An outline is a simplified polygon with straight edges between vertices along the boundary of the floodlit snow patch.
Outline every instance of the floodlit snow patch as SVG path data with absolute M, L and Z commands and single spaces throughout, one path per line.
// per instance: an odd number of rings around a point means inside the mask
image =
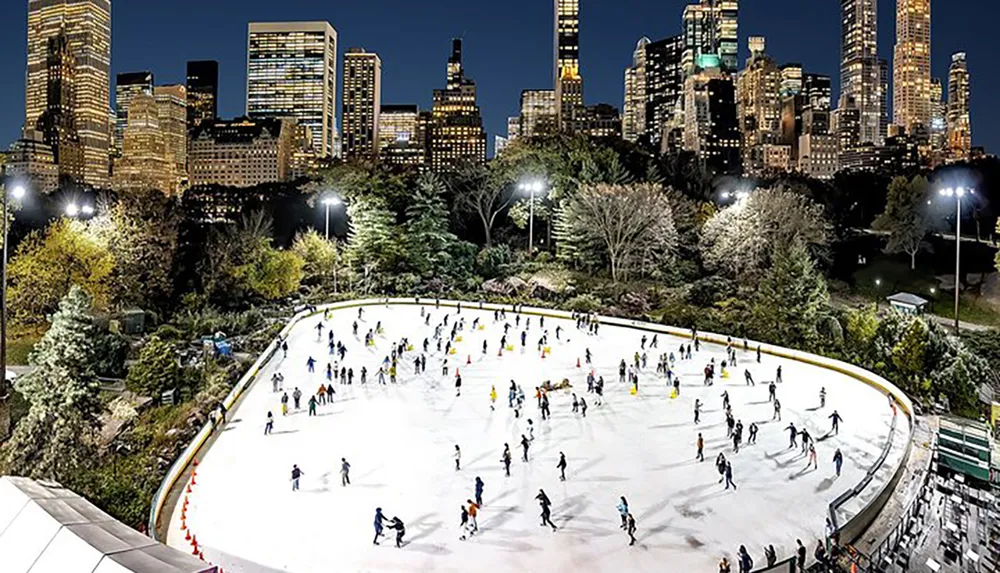
M 457 317 L 454 309 L 423 307 L 432 317 L 426 327 L 418 305 L 366 306 L 355 337 L 351 332 L 357 309 L 336 310 L 326 324 L 349 349 L 341 365 L 354 370 L 354 385 L 335 384 L 335 400 L 308 417 L 306 403 L 325 378 L 326 363 L 339 361 L 327 351 L 327 329 L 317 339 L 319 316 L 301 321 L 290 333 L 287 359 L 279 351 L 265 367 L 218 440 L 201 461 L 186 520 L 209 561 L 234 572 L 472 571 L 664 571 L 712 571 L 723 554 L 733 558 L 740 544 L 746 544 L 758 566 L 763 564 L 762 547 L 773 543 L 780 558 L 791 555 L 798 537 L 811 549 L 823 534 L 828 502 L 860 481 L 884 447 L 893 415 L 882 392 L 846 375 L 795 361 L 741 351 L 729 378 L 704 387 L 702 370 L 713 357 L 717 365 L 725 358 L 725 347 L 705 344 L 690 360 L 679 360 L 679 346 L 690 341 L 659 334 L 659 349 L 646 348 L 648 359 L 635 397 L 618 378 L 619 360 L 631 363 L 644 332 L 602 324 L 599 336 L 590 336 L 568 320 L 544 319 L 552 353 L 543 359 L 538 351 L 539 317 L 532 315 L 524 349 L 514 314 L 506 312 L 514 351 L 497 356 L 503 326 L 490 312 L 462 309 L 466 325 L 454 356 L 436 351 L 433 329 L 449 313 L 445 341 Z M 473 496 L 476 476 L 486 482 L 478 534 L 462 542 L 459 524 L 461 506 Z M 379 385 L 376 372 L 393 344 L 405 336 L 415 348 L 400 359 L 398 384 Z M 376 507 L 406 523 L 405 546 L 395 549 L 392 529 L 374 546 L 372 524 Z M 787 426 L 791 422 L 817 439 L 818 469 L 806 469 L 807 456 L 789 446 Z M 674 353 L 682 382 L 680 396 L 672 400 L 664 378 L 655 373 L 658 353 Z M 727 433 L 720 394 L 728 390 L 735 417 L 744 423 L 744 444 L 736 454 Z M 534 397 L 534 386 L 567 378 L 574 388 L 550 392 L 552 418 L 543 422 Z M 270 379 L 281 371 L 289 398 L 297 386 L 303 393 L 301 408 L 284 417 Z M 593 351 L 595 372 L 606 381 L 603 407 L 586 390 L 585 349 Z M 615 508 L 624 495 L 637 523 L 637 545 L 630 547 Z M 885 467 L 896 468 L 911 432 L 903 415 Z M 720 451 L 731 461 L 737 491 L 723 489 L 713 462 Z M 780 364 L 784 372 L 776 393 L 782 404 L 782 421 L 773 421 L 767 386 Z M 522 386 L 526 396 L 523 417 L 516 419 L 506 400 L 511 379 Z M 550 496 L 556 532 L 539 525 L 538 489 Z M 178 506 L 172 513 L 167 543 L 187 549 Z M 520 436 L 529 434 L 528 418 L 535 427 L 528 463 L 521 462 Z M 414 374 L 414 358 L 422 354 L 423 338 L 430 339 L 426 373 Z M 573 392 L 589 403 L 586 419 L 570 411 Z M 371 348 L 364 345 L 364 335 L 380 321 L 385 332 Z M 500 461 L 504 443 L 509 443 L 514 461 L 509 479 Z M 304 471 L 300 491 L 292 492 L 289 473 L 295 463 Z M 341 457 L 351 462 L 351 486 L 340 485 Z M 832 456 L 838 447 L 846 457 L 841 477 L 835 477 Z M 561 483 L 556 465 L 561 451 L 568 457 L 567 481 Z M 705 462 L 694 461 L 698 431 L 705 437 Z M 834 408 L 843 416 L 839 434 L 828 434 Z M 756 444 L 745 444 L 751 421 L 761 426 Z M 692 424 L 695 398 L 704 403 L 700 425 Z M 273 435 L 263 436 L 267 411 L 275 416 Z M 878 473 L 869 491 L 875 492 L 893 472 Z M 461 446 L 461 471 L 454 470 L 454 445 Z M 497 388 L 496 411 L 490 411 L 490 386 Z M 454 387 L 456 367 L 463 379 L 460 397 Z M 819 408 L 819 388 L 827 389 L 826 408 Z M 744 370 L 750 369 L 757 386 L 745 385 Z M 358 383 L 363 365 L 369 372 L 366 386 Z M 309 356 L 317 360 L 315 374 L 306 370 Z M 471 329 L 477 316 L 486 329 Z

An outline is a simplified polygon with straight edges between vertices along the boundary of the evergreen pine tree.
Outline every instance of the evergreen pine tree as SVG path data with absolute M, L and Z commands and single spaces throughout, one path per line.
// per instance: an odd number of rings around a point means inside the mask
M 795 244 L 776 253 L 772 267 L 764 274 L 757 287 L 757 299 L 753 312 L 755 325 L 760 335 L 793 346 L 803 343 L 813 343 L 817 338 L 817 326 L 829 304 L 828 292 L 826 282 L 816 268 L 805 245 Z
M 445 188 L 440 178 L 433 174 L 422 174 L 417 181 L 417 187 L 410 204 L 406 210 L 407 221 L 406 226 L 407 234 L 406 249 L 409 266 L 419 275 L 426 277 L 450 271 L 450 250 L 458 239 L 449 229 L 449 221 L 447 208 L 443 196 Z
M 349 209 L 350 223 L 346 258 L 354 270 L 362 275 L 366 269 L 387 269 L 391 268 L 396 250 L 393 239 L 394 215 L 388 208 L 384 199 L 372 196 L 359 196 L 350 203 Z

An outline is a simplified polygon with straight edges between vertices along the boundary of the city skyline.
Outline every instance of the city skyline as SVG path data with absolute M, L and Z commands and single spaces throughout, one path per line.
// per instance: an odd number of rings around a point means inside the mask
M 192 24 L 169 13 L 120 3 L 113 6 L 112 74 L 150 69 L 161 84 L 184 83 L 185 63 L 191 59 L 214 59 L 220 62 L 220 116 L 241 116 L 245 97 L 246 26 L 252 21 L 326 19 L 340 34 L 338 59 L 342 59 L 345 47 L 359 44 L 383 56 L 383 104 L 415 103 L 429 110 L 432 90 L 440 83 L 439 62 L 447 53 L 451 36 L 464 37 L 466 63 L 479 85 L 480 103 L 489 136 L 506 134 L 507 117 L 517 114 L 521 90 L 550 88 L 552 69 L 552 6 L 517 0 L 502 8 L 468 8 L 442 20 L 398 0 L 389 0 L 383 15 L 395 20 L 422 23 L 419 29 L 386 34 L 386 21 L 372 11 L 352 6 L 337 13 L 306 0 L 292 0 L 275 7 L 251 0 L 237 13 L 218 5 L 201 11 L 201 23 Z M 646 0 L 627 0 L 612 6 L 592 0 L 581 1 L 581 74 L 587 79 L 586 104 L 606 102 L 622 109 L 621 70 L 630 63 L 635 43 L 643 35 L 655 40 L 681 32 L 681 15 L 687 0 L 656 3 Z M 740 8 L 740 62 L 747 58 L 746 38 L 754 34 L 768 37 L 768 52 L 780 62 L 801 62 L 806 70 L 833 76 L 835 83 L 839 64 L 839 26 L 835 23 L 840 6 L 816 6 L 816 17 L 802 21 L 794 16 L 792 0 L 777 0 L 765 8 L 743 2 Z M 991 76 L 985 42 L 959 29 L 957 24 L 977 26 L 960 20 L 969 11 L 933 5 L 932 76 L 946 80 L 952 52 L 967 51 L 972 79 L 972 114 L 974 145 L 996 149 L 1000 140 L 992 128 L 1000 123 L 1000 113 L 990 109 L 987 102 L 1000 90 L 1000 81 Z M 24 90 L 15 88 L 0 96 L 5 111 L 0 116 L 0 133 L 5 145 L 18 137 L 23 119 Z M 895 39 L 895 0 L 879 1 L 879 57 L 890 60 Z M 25 40 L 21 25 L 0 42 L 23 56 L 7 58 L 8 75 L 23 76 Z M 26 4 L 0 7 L 8 22 L 26 22 Z M 518 21 L 520 32 L 517 42 L 502 40 L 512 21 Z M 166 36 L 178 25 L 190 31 L 163 42 L 148 41 L 151 37 Z M 451 0 L 440 0 L 441 8 L 459 4 Z M 415 38 L 421 45 L 417 51 L 411 47 Z

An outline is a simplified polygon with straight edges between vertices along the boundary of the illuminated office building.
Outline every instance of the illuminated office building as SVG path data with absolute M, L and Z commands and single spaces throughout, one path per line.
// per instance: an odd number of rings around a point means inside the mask
M 859 126 L 861 142 L 880 143 L 882 138 L 883 111 L 882 106 L 883 96 L 881 70 L 877 53 L 877 19 L 876 0 L 841 0 L 841 27 L 840 99 L 837 107 L 843 107 L 847 99 L 852 98 L 860 116 Z
M 381 60 L 377 54 L 367 52 L 361 48 L 351 48 L 345 54 L 344 59 L 342 109 L 342 153 L 345 158 L 359 156 L 372 157 L 377 153 L 379 142 L 378 134 L 381 92 Z
M 645 92 L 646 102 L 645 109 L 644 132 L 654 150 L 660 148 L 670 137 L 668 130 L 683 124 L 683 103 L 684 77 L 682 63 L 684 51 L 684 37 L 679 35 L 648 43 L 645 48 Z
M 435 89 L 433 93 L 432 122 L 430 130 L 430 167 L 435 172 L 451 171 L 464 162 L 484 163 L 486 159 L 486 137 L 479 108 L 476 102 L 476 83 L 465 76 L 462 61 L 462 40 L 455 38 L 452 43 L 452 51 L 447 68 L 447 84 L 445 89 Z
M 584 106 L 583 91 L 583 81 L 580 71 L 579 0 L 554 0 L 555 44 L 554 88 L 557 105 L 557 119 L 560 129 L 567 129 L 572 123 L 574 114 Z
M 931 124 L 931 0 L 897 0 L 896 27 L 896 40 L 893 65 L 893 123 L 904 128 L 908 134 L 926 133 Z
M 113 187 L 119 191 L 145 190 L 152 189 L 171 195 L 179 191 L 179 178 L 174 158 L 168 146 L 167 138 L 161 126 L 161 107 L 156 96 L 142 93 L 134 94 L 129 104 L 128 123 L 124 131 L 121 157 L 115 159 L 114 168 Z
M 718 65 L 722 72 L 728 74 L 735 73 L 739 67 L 738 58 L 738 22 L 739 0 L 700 0 L 699 4 L 691 4 L 685 7 L 683 14 L 683 25 L 684 47 L 683 64 L 685 75 L 696 73 L 698 67 L 706 67 L 701 64 L 703 55 L 718 56 Z
M 749 41 L 750 55 L 745 68 L 740 73 L 737 80 L 737 110 L 743 142 L 743 164 L 748 173 L 754 175 L 761 174 L 765 168 L 767 147 L 778 143 L 781 138 L 782 110 L 781 92 L 783 80 L 783 75 L 774 60 L 765 54 L 765 41 L 763 37 L 751 37 Z
M 190 157 L 190 183 L 192 187 L 215 185 L 231 187 L 248 187 L 289 180 L 292 173 L 290 168 L 295 145 L 296 129 L 295 119 L 254 119 L 245 117 L 232 120 L 215 120 L 202 122 L 191 134 Z
M 417 105 L 383 105 L 380 110 L 379 123 L 379 158 L 380 162 L 391 165 L 404 166 L 421 166 L 426 163 L 427 153 L 427 136 L 425 127 L 422 123 Z
M 115 88 L 115 110 L 114 143 L 115 152 L 120 155 L 122 148 L 123 137 L 127 124 L 129 103 L 138 94 L 153 95 L 154 77 L 152 72 L 148 71 L 117 74 Z
M 219 66 L 218 61 L 208 60 L 201 61 L 188 61 L 186 68 L 186 78 L 188 125 L 188 129 L 196 127 L 204 121 L 213 120 L 218 117 L 218 88 Z
M 68 35 L 59 34 L 49 39 L 46 61 L 46 105 L 45 110 L 36 122 L 36 127 L 53 152 L 60 182 L 77 183 L 83 181 L 85 170 L 83 151 L 76 123 L 75 105 L 77 80 L 76 76 L 77 66 L 69 44 Z
M 646 85 L 646 47 L 650 42 L 649 38 L 644 37 L 639 40 L 633 53 L 632 65 L 624 70 L 624 108 L 622 116 L 622 135 L 625 140 L 635 142 L 645 131 Z
M 64 33 L 67 40 L 67 49 L 75 61 L 72 121 L 77 132 L 83 159 L 83 182 L 94 186 L 106 187 L 109 180 L 109 149 L 112 138 L 111 119 L 111 83 L 110 70 L 111 48 L 111 0 L 28 0 L 27 56 L 25 126 L 32 129 L 47 108 L 47 60 L 49 40 Z
M 328 22 L 281 22 L 277 23 L 249 23 L 246 112 L 250 118 L 294 118 L 298 124 L 308 127 L 313 134 L 315 151 L 323 158 L 334 155 L 336 125 L 337 31 Z
M 166 86 L 156 86 L 153 91 L 159 117 L 159 126 L 163 134 L 167 156 L 173 163 L 176 176 L 181 183 L 186 179 L 187 165 L 187 139 L 188 135 L 187 124 L 188 117 L 187 108 L 187 93 L 185 85 L 170 85 Z
M 956 161 L 966 160 L 970 158 L 972 142 L 970 110 L 970 81 L 966 53 L 958 52 L 953 55 L 949 73 L 947 119 L 949 155 L 951 160 Z
M 554 90 L 524 90 L 521 92 L 520 105 L 519 124 L 516 136 L 521 137 L 530 137 L 543 134 L 553 134 L 556 130 L 557 106 Z

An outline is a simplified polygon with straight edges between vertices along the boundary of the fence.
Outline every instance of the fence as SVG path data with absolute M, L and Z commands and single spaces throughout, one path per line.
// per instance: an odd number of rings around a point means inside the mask
M 778 562 L 774 565 L 752 570 L 752 573 L 796 573 L 796 557 L 791 557 Z
M 890 396 L 910 420 L 910 430 L 912 434 L 912 404 L 903 392 L 883 378 L 853 365 L 813 354 L 762 343 L 748 342 L 762 353 L 806 363 L 844 374 L 876 388 Z M 147 529 L 155 540 L 162 541 L 159 531 L 163 508 L 171 492 L 214 431 L 214 424 L 209 420 L 171 466 L 153 498 Z M 491 311 L 512 308 L 509 304 L 477 303 L 432 300 L 417 298 L 397 299 L 386 298 L 357 300 L 306 308 L 295 315 L 278 335 L 284 339 L 301 320 L 330 310 L 394 304 L 434 304 L 449 307 L 461 306 Z M 853 541 L 871 522 L 882 508 L 902 474 L 911 446 L 907 439 L 907 447 L 902 460 L 893 477 L 883 488 L 875 499 L 843 524 L 834 522 L 843 544 Z M 255 380 L 258 374 L 279 348 L 278 341 L 272 341 L 248 371 L 238 382 L 223 402 L 229 410 Z M 598 317 L 601 325 L 611 325 L 682 337 L 692 337 L 693 331 L 636 320 L 607 317 Z M 839 507 L 862 492 L 887 457 L 895 427 L 895 418 L 890 431 L 890 438 L 875 465 L 861 482 L 835 499 L 830 508 L 831 516 L 834 511 L 834 502 Z M 566 319 L 572 318 L 572 313 L 558 310 L 522 306 L 517 309 L 524 314 Z M 719 334 L 696 332 L 697 338 L 705 343 L 726 344 L 729 337 Z

